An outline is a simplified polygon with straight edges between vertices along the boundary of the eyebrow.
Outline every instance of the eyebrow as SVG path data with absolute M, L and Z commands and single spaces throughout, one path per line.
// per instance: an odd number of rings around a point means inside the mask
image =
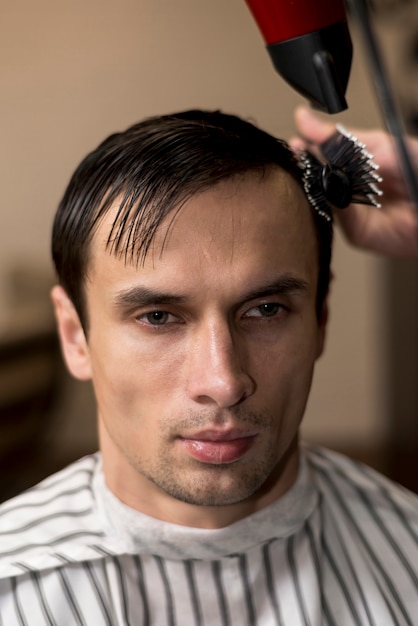
M 188 299 L 186 296 L 182 296 L 151 289 L 144 287 L 136 286 L 129 289 L 117 293 L 114 299 L 114 305 L 118 308 L 129 308 L 139 306 L 143 306 L 165 304 L 178 304 L 183 303 Z
M 287 274 L 280 277 L 272 282 L 257 289 L 251 291 L 244 294 L 243 301 L 253 300 L 274 295 L 287 295 L 308 292 L 308 282 L 304 280 L 289 274 Z
M 113 299 L 115 308 L 127 309 L 142 306 L 149 306 L 177 304 L 181 304 L 186 302 L 190 299 L 185 295 L 178 295 L 170 293 L 139 286 L 134 287 L 118 292 Z M 308 289 L 308 283 L 304 280 L 289 274 L 286 274 L 275 280 L 243 294 L 240 299 L 243 302 L 249 301 L 276 295 L 287 295 L 305 293 Z

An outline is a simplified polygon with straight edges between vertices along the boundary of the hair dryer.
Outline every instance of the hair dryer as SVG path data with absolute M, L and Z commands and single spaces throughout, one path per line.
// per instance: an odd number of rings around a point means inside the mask
M 277 72 L 297 91 L 309 100 L 314 108 L 330 113 L 337 113 L 347 108 L 345 94 L 351 69 L 352 53 L 352 44 L 347 23 L 344 0 L 245 0 L 248 6 L 258 24 L 267 46 L 268 51 Z

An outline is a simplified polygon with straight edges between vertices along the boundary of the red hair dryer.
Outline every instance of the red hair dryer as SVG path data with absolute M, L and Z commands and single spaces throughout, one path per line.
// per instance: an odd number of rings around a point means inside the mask
M 245 0 L 259 26 L 275 69 L 293 88 L 309 100 L 314 108 L 330 113 L 337 113 L 347 108 L 345 94 L 351 69 L 352 53 L 352 44 L 347 23 L 344 0 Z

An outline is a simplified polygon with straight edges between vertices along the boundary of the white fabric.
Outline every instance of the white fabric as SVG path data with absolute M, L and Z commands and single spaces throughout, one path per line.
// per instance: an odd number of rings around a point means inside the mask
M 165 523 L 142 514 L 121 503 L 105 486 L 99 454 L 84 458 L 33 489 L 0 506 L 0 622 L 1 626 L 87 625 L 177 626 L 332 625 L 418 625 L 418 498 L 375 473 L 339 455 L 317 448 L 304 449 L 298 479 L 293 488 L 275 504 L 226 528 L 215 530 L 194 529 Z

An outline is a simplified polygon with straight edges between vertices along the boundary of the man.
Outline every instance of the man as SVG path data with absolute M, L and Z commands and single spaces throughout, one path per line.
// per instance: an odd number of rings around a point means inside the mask
M 303 190 L 301 170 L 286 145 L 238 118 L 217 113 L 194 111 L 150 119 L 104 141 L 76 170 L 58 210 L 53 231 L 53 256 L 61 284 L 52 291 L 64 356 L 73 376 L 93 381 L 97 402 L 101 454 L 87 457 L 0 508 L 0 623 L 4 625 L 140 624 L 219 625 L 413 624 L 417 614 L 417 499 L 370 470 L 324 450 L 302 447 L 297 433 L 309 393 L 314 366 L 324 346 L 332 233 L 331 221 L 310 206 Z

